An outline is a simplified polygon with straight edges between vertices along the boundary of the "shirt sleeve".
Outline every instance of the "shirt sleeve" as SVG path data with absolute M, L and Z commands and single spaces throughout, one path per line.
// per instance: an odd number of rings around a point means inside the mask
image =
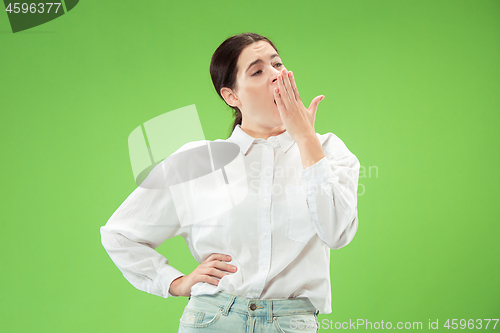
M 100 228 L 102 245 L 114 263 L 130 283 L 138 289 L 162 297 L 177 297 L 169 293 L 170 283 L 184 274 L 171 266 L 165 257 L 154 249 L 160 246 L 166 239 L 181 235 L 186 239 L 185 228 L 181 228 L 169 189 L 165 181 L 165 165 L 164 161 L 156 165 L 146 178 L 126 199 L 112 215 L 104 226 Z
M 357 191 L 359 176 L 360 164 L 356 156 L 350 152 L 343 142 L 332 133 L 327 133 L 327 138 L 322 145 L 325 155 L 320 161 L 302 171 L 301 177 L 305 187 L 310 214 L 319 238 L 331 249 L 339 249 L 350 243 L 356 233 L 358 226 L 357 201 Z

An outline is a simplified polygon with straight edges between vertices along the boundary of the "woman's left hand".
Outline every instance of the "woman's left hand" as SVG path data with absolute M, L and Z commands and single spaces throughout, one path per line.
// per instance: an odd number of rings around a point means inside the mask
M 274 88 L 274 96 L 284 125 L 289 134 L 296 142 L 309 136 L 316 137 L 314 125 L 316 113 L 319 102 L 325 98 L 322 94 L 313 99 L 308 109 L 306 109 L 302 102 L 292 73 L 283 68 L 280 74 L 278 74 L 278 88 Z

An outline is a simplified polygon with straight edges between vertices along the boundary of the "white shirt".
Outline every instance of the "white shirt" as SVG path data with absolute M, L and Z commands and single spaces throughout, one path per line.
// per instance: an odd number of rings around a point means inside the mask
M 134 190 L 100 229 L 102 244 L 113 261 L 130 283 L 138 289 L 166 298 L 175 297 L 168 292 L 171 282 L 184 274 L 168 264 L 168 260 L 154 249 L 170 237 L 183 236 L 195 260 L 200 263 L 213 253 L 229 254 L 232 258 L 231 264 L 237 266 L 237 271 L 221 278 L 218 287 L 202 281 L 191 287 L 191 295 L 212 294 L 223 291 L 250 299 L 268 299 L 308 297 L 319 313 L 331 314 L 330 249 L 338 249 L 350 243 L 358 228 L 357 203 L 357 192 L 360 164 L 355 155 L 351 153 L 341 139 L 332 133 L 317 134 L 326 157 L 307 168 L 303 168 L 298 146 L 287 131 L 277 136 L 271 136 L 266 140 L 250 136 L 237 125 L 229 139 L 223 140 L 189 142 L 170 156 L 210 143 L 224 142 L 236 144 L 237 156 L 231 165 L 226 165 L 225 174 L 213 171 L 227 181 L 211 186 L 212 192 L 198 183 L 197 189 L 181 184 L 163 188 L 148 188 L 142 184 Z M 162 181 L 154 171 L 167 168 L 168 164 L 166 159 L 157 165 L 144 181 L 150 184 Z M 212 208 L 218 205 L 223 209 Z

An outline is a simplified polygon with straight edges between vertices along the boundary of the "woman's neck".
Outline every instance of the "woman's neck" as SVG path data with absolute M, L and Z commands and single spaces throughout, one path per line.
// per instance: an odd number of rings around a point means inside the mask
M 287 130 L 286 129 L 284 125 L 272 128 L 268 128 L 259 126 L 255 126 L 250 128 L 247 126 L 242 124 L 240 126 L 243 131 L 249 135 L 255 138 L 261 138 L 266 140 L 271 136 L 277 136 L 283 133 Z

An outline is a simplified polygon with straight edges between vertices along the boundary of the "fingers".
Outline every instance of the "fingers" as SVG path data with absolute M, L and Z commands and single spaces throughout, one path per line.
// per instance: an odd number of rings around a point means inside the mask
M 295 81 L 293 74 L 294 73 L 290 71 L 290 80 L 292 88 L 293 91 L 295 96 L 296 100 L 301 101 L 300 97 Z
M 207 275 L 211 277 L 216 277 L 220 279 L 227 275 L 229 275 L 228 274 L 214 267 L 207 267 L 202 270 L 202 275 Z
M 226 261 L 232 261 L 231 256 L 219 253 L 213 253 L 203 262 L 206 262 L 215 260 Z
M 207 264 L 208 265 L 209 265 L 206 269 L 205 273 L 214 276 L 221 278 L 225 276 L 230 274 L 225 272 L 229 272 L 232 273 L 236 272 L 237 268 L 236 266 L 220 261 L 215 260 L 217 261 L 212 261 Z
M 292 103 L 295 99 L 296 100 L 295 94 L 292 83 L 293 79 L 292 76 L 292 72 L 288 71 L 284 68 L 281 72 L 282 82 L 285 88 L 286 93 Z
M 233 273 L 237 271 L 237 267 L 226 262 L 232 260 L 231 256 L 219 253 L 214 253 L 209 256 L 192 272 L 187 276 L 180 278 L 178 278 L 171 283 L 170 289 L 172 295 L 176 295 L 189 296 L 192 286 L 199 282 L 205 282 L 213 285 L 218 286 L 220 279 L 229 274 L 228 272 Z
M 294 102 L 299 101 L 301 102 L 300 96 L 293 76 L 293 72 L 288 71 L 284 68 L 278 76 L 278 92 L 283 100 L 283 104 L 288 110 Z
M 214 261 L 214 267 L 215 267 L 221 270 L 231 272 L 236 272 L 237 268 L 236 266 L 226 263 L 218 261 Z M 224 274 L 227 275 L 229 274 Z
M 276 102 L 276 103 L 281 114 L 285 113 L 285 106 L 283 100 L 279 91 L 279 87 L 274 89 L 274 95 Z
M 232 261 L 230 256 L 218 253 L 214 253 L 209 256 L 203 263 L 199 265 L 198 275 L 195 279 L 198 281 L 206 282 L 217 286 L 219 282 L 216 278 L 220 279 L 229 274 L 228 272 L 233 273 L 237 271 L 237 267 L 233 265 L 227 263 L 224 261 Z
M 225 272 L 222 270 L 226 270 L 234 273 L 236 271 L 236 267 L 228 264 L 223 263 L 219 261 L 214 261 L 218 266 L 220 265 L 221 267 L 206 267 L 202 269 L 196 280 L 198 280 L 212 284 L 217 286 L 219 283 L 219 279 L 221 279 L 225 276 L 230 274 Z
M 291 100 L 289 96 L 285 85 L 284 84 L 284 79 L 282 74 L 278 74 L 278 93 L 282 102 L 282 108 L 283 106 L 287 109 L 289 109 L 290 108 Z
M 297 99 L 295 97 L 295 96 L 291 82 L 291 73 L 292 72 L 284 70 L 286 71 L 285 74 L 283 76 L 283 82 L 287 92 L 288 96 L 292 102 Z
M 200 266 L 202 265 L 208 267 L 214 267 L 220 269 L 224 271 L 235 272 L 237 269 L 237 267 L 233 265 L 227 263 L 224 261 L 231 261 L 231 256 L 217 253 L 214 253 L 209 256 Z
M 216 279 L 208 275 L 200 275 L 196 280 L 195 278 L 195 283 L 200 282 L 206 282 L 216 286 L 219 284 L 219 280 Z

